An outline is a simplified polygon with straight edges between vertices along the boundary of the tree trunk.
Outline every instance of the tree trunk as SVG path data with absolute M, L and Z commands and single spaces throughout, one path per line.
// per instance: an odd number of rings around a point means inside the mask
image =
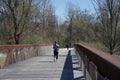
M 20 35 L 14 34 L 15 44 L 20 44 Z

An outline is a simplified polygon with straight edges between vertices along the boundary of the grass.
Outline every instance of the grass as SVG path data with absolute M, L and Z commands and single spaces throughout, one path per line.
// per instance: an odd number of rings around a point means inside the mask
M 1 55 L 3 56 L 0 56 L 0 65 L 2 66 L 4 64 L 6 56 L 5 55 Z
M 115 54 L 113 55 L 120 58 L 120 54 Z
M 88 45 L 95 48 L 103 51 L 109 53 L 108 51 L 109 51 L 104 45 L 99 42 L 91 42 L 86 44 Z M 120 53 L 118 54 L 119 53 L 115 53 L 112 55 L 120 58 Z
M 105 52 L 108 52 L 108 50 L 104 45 L 99 42 L 85 42 L 86 44 L 99 50 L 101 50 Z

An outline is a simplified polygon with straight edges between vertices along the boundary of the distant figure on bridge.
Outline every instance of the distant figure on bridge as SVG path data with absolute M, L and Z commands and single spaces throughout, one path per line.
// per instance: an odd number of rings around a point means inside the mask
M 66 47 L 68 51 L 69 49 L 69 44 L 66 44 Z
M 59 48 L 59 46 L 56 41 L 55 41 L 53 45 L 54 53 L 54 62 L 56 62 L 58 58 Z

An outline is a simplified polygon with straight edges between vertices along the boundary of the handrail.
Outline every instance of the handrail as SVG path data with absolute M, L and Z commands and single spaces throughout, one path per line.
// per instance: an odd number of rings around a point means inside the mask
M 89 73 L 89 76 L 92 80 L 120 80 L 120 58 L 118 58 L 102 51 L 96 49 L 89 46 L 88 46 L 81 44 L 75 44 L 76 53 L 80 56 L 82 62 L 80 62 L 84 65 L 85 69 L 84 67 L 85 71 L 84 69 L 85 76 L 88 75 L 87 73 Z M 93 70 L 95 71 L 90 71 Z
M 20 44 L 18 45 L 0 45 L 0 50 L 12 49 L 17 48 L 22 48 L 34 46 L 39 46 L 36 44 Z
M 0 68 L 2 68 L 11 64 L 15 63 L 19 61 L 24 60 L 31 57 L 38 56 L 39 50 L 40 45 L 34 44 L 21 44 L 17 45 L 6 45 L 2 46 L 4 45 L 0 46 L 0 54 L 6 55 L 5 60 L 3 64 L 0 64 Z

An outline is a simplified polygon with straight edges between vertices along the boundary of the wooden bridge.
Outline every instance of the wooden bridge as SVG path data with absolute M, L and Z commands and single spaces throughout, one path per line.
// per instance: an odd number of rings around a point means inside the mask
M 24 44 L 26 45 L 20 45 L 4 46 L 0 46 L 0 54 L 4 55 L 5 56 L 5 60 L 2 64 L 1 62 L 0 76 L 0 80 L 120 80 L 120 59 L 112 56 L 101 51 L 99 51 L 95 49 L 84 45 L 78 44 L 75 45 L 75 48 L 71 48 L 68 50 L 65 48 L 61 48 L 59 52 L 59 58 L 57 62 L 54 62 L 53 57 L 53 52 L 52 45 L 28 45 Z

